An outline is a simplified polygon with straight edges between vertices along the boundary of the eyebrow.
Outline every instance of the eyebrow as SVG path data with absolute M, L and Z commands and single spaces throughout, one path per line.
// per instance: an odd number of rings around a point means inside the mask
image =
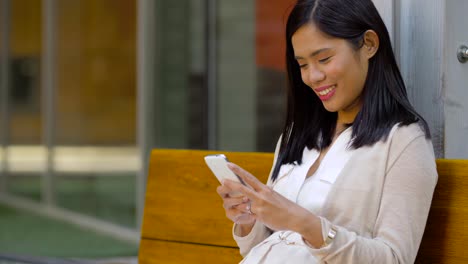
M 309 57 L 313 57 L 319 54 L 319 53 L 332 49 L 330 48 L 324 48 L 317 50 L 313 52 L 309 55 Z M 304 59 L 303 57 L 299 56 L 295 56 L 295 59 Z

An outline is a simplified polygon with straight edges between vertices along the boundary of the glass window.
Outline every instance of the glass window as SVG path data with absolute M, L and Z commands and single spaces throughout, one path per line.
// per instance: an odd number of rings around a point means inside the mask
M 286 93 L 286 82 L 284 62 L 284 29 L 288 8 L 294 1 L 241 0 L 237 1 L 222 0 L 218 1 L 178 1 L 160 0 L 156 11 L 157 23 L 156 37 L 158 50 L 155 71 L 157 78 L 155 101 L 156 115 L 154 119 L 158 130 L 155 136 L 158 147 L 179 148 L 212 148 L 235 151 L 273 151 L 281 131 L 285 117 Z M 213 146 L 208 145 L 209 137 L 213 137 L 217 140 Z M 215 134 L 209 134 L 209 126 L 215 126 Z M 213 83 L 207 82 L 211 79 L 217 80 Z
M 135 1 L 117 0 L 110 1 L 75 0 L 57 2 L 56 35 L 56 65 L 55 139 L 55 193 L 58 206 L 71 210 L 129 227 L 135 227 L 135 177 L 138 169 L 136 142 L 136 7 Z
M 8 167 L 9 171 L 8 175 L 7 188 L 10 193 L 37 201 L 41 200 L 41 177 L 44 166 L 44 149 L 40 146 L 42 141 L 42 125 L 40 96 L 42 89 L 40 81 L 41 67 L 41 51 L 42 35 L 41 24 L 42 20 L 41 7 L 42 1 L 31 1 L 22 0 L 18 1 L 10 1 L 11 12 L 10 17 L 10 42 L 8 102 L 7 132 L 8 144 Z

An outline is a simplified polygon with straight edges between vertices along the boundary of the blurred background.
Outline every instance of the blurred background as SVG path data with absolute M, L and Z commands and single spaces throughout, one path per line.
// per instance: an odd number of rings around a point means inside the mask
M 284 25 L 292 0 L 177 0 L 140 1 L 132 0 L 0 0 L 0 244 L 0 253 L 21 256 L 99 259 L 137 255 L 148 156 L 151 148 L 219 149 L 237 151 L 273 151 L 282 126 L 285 106 Z

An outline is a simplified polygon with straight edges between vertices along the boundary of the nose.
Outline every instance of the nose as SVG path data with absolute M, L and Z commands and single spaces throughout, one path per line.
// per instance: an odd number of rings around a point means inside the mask
M 309 86 L 310 87 L 316 86 L 319 83 L 325 79 L 325 73 L 320 69 L 316 67 L 310 66 L 302 72 L 303 82 Z

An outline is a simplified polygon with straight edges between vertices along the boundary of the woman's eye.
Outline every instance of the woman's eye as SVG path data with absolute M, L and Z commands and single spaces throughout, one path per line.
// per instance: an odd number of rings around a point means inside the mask
M 299 64 L 299 65 L 300 68 L 304 68 L 308 65 L 306 64 Z
M 331 57 L 332 56 L 322 59 L 319 60 L 320 63 L 324 63 L 328 61 Z

